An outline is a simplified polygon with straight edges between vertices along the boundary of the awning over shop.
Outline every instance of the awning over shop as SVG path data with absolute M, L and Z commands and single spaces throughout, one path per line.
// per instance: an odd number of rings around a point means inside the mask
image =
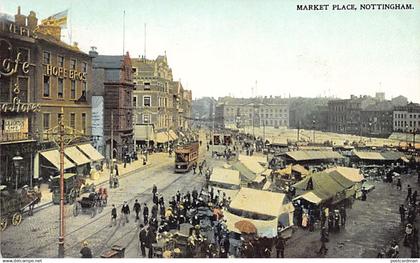
M 322 202 L 322 199 L 316 195 L 313 191 L 309 191 L 301 195 L 294 198 L 293 200 L 304 199 L 311 203 L 318 205 L 319 204 Z
M 169 135 L 172 140 L 177 140 L 178 138 L 178 137 L 174 131 L 173 130 L 169 130 Z
M 355 156 L 362 160 L 368 160 L 391 161 L 395 161 L 401 158 L 402 157 L 405 155 L 399 152 L 390 151 L 384 152 L 367 152 L 355 151 L 353 152 Z
M 215 167 L 217 168 L 214 168 L 209 181 L 212 182 L 225 184 L 232 185 L 240 185 L 240 178 L 239 171 L 227 169 L 219 168 Z
M 339 159 L 343 158 L 339 153 L 332 151 L 290 151 L 285 153 L 287 154 L 286 155 L 290 157 L 292 159 L 296 161 L 303 161 L 318 160 L 335 159 Z
M 135 139 L 138 141 L 145 141 L 149 140 L 150 141 L 154 141 L 155 139 L 155 134 L 153 128 L 153 126 L 149 125 L 150 126 L 144 125 L 135 125 Z
M 86 156 L 76 148 L 76 146 L 72 146 L 72 147 L 65 148 L 64 153 L 65 151 L 65 155 L 69 158 L 77 165 L 81 165 L 92 162 Z
M 258 184 L 262 182 L 264 182 L 262 181 L 266 178 L 264 176 L 258 175 L 254 178 L 253 182 L 255 183 L 259 183 Z
M 164 132 L 159 132 L 155 134 L 155 138 L 157 143 L 167 143 L 170 139 L 168 133 Z
M 39 153 L 44 157 L 59 170 L 60 168 L 60 154 L 58 150 L 49 150 L 51 151 L 41 152 Z M 64 156 L 64 169 L 66 169 L 71 168 L 75 166 L 71 161 Z
M 97 151 L 92 145 L 88 144 L 84 144 L 80 145 L 77 145 L 77 147 L 93 161 L 99 161 L 104 159 L 104 156 Z

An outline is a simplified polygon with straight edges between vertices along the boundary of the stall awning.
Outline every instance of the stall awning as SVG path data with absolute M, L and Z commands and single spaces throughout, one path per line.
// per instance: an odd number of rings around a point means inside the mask
M 210 182 L 220 183 L 224 184 L 233 185 L 240 185 L 240 176 L 238 171 L 229 169 L 219 168 L 215 167 L 210 177 Z
M 91 162 L 89 158 L 88 158 L 74 146 L 66 148 L 65 147 L 64 153 L 65 151 L 65 155 L 73 161 L 77 165 L 82 165 Z
M 178 137 L 174 131 L 173 130 L 169 130 L 169 136 L 173 139 L 171 140 L 175 140 L 179 138 Z
M 59 170 L 60 168 L 60 154 L 58 150 L 49 150 L 51 151 L 41 152 L 39 153 L 43 156 L 52 164 Z M 71 161 L 64 156 L 64 169 L 66 169 L 71 168 L 75 166 Z
M 304 199 L 310 202 L 311 203 L 318 205 L 319 204 L 322 202 L 322 199 L 316 195 L 312 190 L 294 198 L 293 200 Z
M 168 142 L 170 138 L 169 139 L 168 133 L 164 132 L 159 132 L 155 134 L 155 138 L 157 143 L 164 143 Z
M 82 145 L 78 145 L 77 147 L 84 153 L 93 161 L 99 161 L 104 159 L 104 156 L 97 151 L 92 145 L 88 144 L 84 144 Z

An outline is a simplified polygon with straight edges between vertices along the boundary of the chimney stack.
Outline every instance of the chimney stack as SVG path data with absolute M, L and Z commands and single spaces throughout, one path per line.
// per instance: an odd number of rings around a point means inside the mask
M 36 17 L 36 13 L 34 11 L 30 11 L 30 13 L 28 17 L 27 16 L 27 21 L 28 27 L 31 31 L 35 30 L 36 26 L 37 28 L 38 22 L 38 18 Z
M 93 46 L 91 46 L 91 50 L 89 52 L 89 56 L 93 58 L 97 57 L 98 56 L 97 47 Z
M 26 27 L 26 16 L 25 16 L 21 14 L 21 10 L 20 6 L 18 6 L 18 10 L 16 15 L 15 16 L 15 23 L 19 26 Z

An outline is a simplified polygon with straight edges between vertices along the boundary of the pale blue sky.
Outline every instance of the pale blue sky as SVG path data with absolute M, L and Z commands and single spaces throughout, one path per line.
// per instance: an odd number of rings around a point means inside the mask
M 329 95 L 346 98 L 353 94 L 364 94 L 373 95 L 377 91 L 385 91 L 387 99 L 401 94 L 420 103 L 420 0 L 391 1 L 395 3 L 412 3 L 415 9 L 406 11 L 296 11 L 296 4 L 317 4 L 355 3 L 357 7 L 362 1 L 332 1 L 241 0 L 191 0 L 145 1 L 53 0 L 2 0 L 0 4 L 0 11 L 15 14 L 18 4 L 26 15 L 33 9 L 41 19 L 69 8 L 74 42 L 78 42 L 81 49 L 87 52 L 91 46 L 97 46 L 99 54 L 122 54 L 122 27 L 123 10 L 126 10 L 126 49 L 133 58 L 144 54 L 144 23 L 147 23 L 147 58 L 154 58 L 166 51 L 175 79 L 181 79 L 185 87 L 193 90 L 193 97 L 234 95 L 249 97 L 257 79 L 256 95 L 286 95 L 311 97 Z M 379 0 L 374 3 L 390 3 L 389 1 Z

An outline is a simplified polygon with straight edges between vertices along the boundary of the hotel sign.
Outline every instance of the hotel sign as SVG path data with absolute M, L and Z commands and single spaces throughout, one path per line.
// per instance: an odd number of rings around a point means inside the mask
M 46 75 L 51 76 L 55 76 L 63 78 L 68 78 L 74 80 L 79 80 L 86 81 L 86 79 L 87 73 L 83 72 L 80 72 L 76 70 L 71 70 L 65 69 L 67 68 L 53 66 L 49 64 L 47 64 L 46 67 Z

